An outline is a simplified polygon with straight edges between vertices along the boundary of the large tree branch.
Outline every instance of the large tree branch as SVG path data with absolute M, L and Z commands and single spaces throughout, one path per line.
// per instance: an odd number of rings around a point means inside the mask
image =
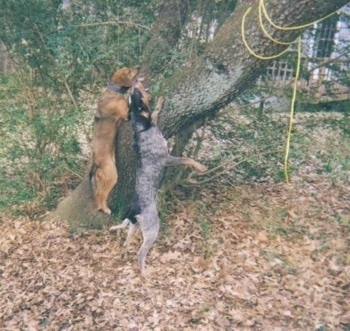
M 164 67 L 169 61 L 181 35 L 183 26 L 187 21 L 190 15 L 189 0 L 175 0 L 173 1 L 164 1 L 160 7 L 157 18 L 150 32 L 151 37 L 147 44 L 147 45 L 143 52 L 142 62 L 144 63 L 144 73 L 150 82 L 159 73 L 164 71 Z
M 241 33 L 241 24 L 243 15 L 250 6 L 254 8 L 248 16 L 245 28 L 245 33 L 250 46 L 255 52 L 261 55 L 275 55 L 287 47 L 276 44 L 265 36 L 259 26 L 258 13 L 258 0 L 241 0 L 234 12 L 225 22 L 214 39 L 199 60 L 186 67 L 182 67 L 173 77 L 166 82 L 166 90 L 170 91 L 166 98 L 165 110 L 159 114 L 159 125 L 166 137 L 170 137 L 193 124 L 210 116 L 215 115 L 217 111 L 231 102 L 251 84 L 266 68 L 269 62 L 258 59 L 249 53 L 243 44 Z M 266 8 L 273 21 L 278 25 L 287 27 L 299 25 L 314 21 L 332 12 L 346 4 L 349 0 L 335 0 L 331 1 L 317 0 L 266 0 Z M 119 218 L 127 211 L 133 191 L 136 161 L 132 149 L 132 135 L 129 124 L 124 123 L 118 135 L 117 142 L 116 156 L 119 176 L 118 184 L 109 199 L 109 205 L 115 215 Z M 106 216 L 96 215 L 91 197 L 90 189 L 86 178 L 72 196 L 62 202 L 54 216 L 62 217 L 76 223 L 89 223 L 106 219 Z M 293 41 L 302 31 L 281 31 L 267 25 L 265 20 L 266 28 L 274 39 L 285 41 Z
M 167 97 L 163 112 L 159 116 L 159 124 L 166 137 L 170 137 L 186 127 L 195 123 L 198 119 L 215 114 L 220 109 L 231 102 L 250 85 L 266 68 L 270 62 L 258 59 L 248 52 L 242 41 L 241 28 L 242 16 L 251 5 L 253 9 L 248 16 L 245 27 L 245 33 L 250 46 L 258 54 L 268 56 L 280 53 L 286 46 L 276 44 L 266 37 L 259 26 L 258 11 L 258 1 L 248 0 L 241 0 L 233 14 L 226 21 L 201 58 L 190 66 L 181 69 L 167 82 L 170 92 Z M 270 17 L 278 25 L 286 27 L 296 26 L 311 22 L 323 17 L 344 5 L 349 1 L 345 0 L 324 1 L 320 0 L 285 0 L 281 1 L 266 1 L 266 7 Z M 278 30 L 268 25 L 264 19 L 265 27 L 273 38 L 282 41 L 293 41 L 303 30 L 289 31 Z

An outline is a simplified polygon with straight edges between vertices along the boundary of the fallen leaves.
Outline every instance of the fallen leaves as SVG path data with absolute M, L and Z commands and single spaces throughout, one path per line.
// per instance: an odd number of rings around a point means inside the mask
M 136 256 L 139 239 L 135 239 L 127 253 L 122 248 L 123 236 L 93 230 L 82 236 L 72 236 L 67 225 L 53 222 L 39 222 L 26 219 L 0 219 L 0 330 L 126 330 L 130 331 L 153 330 L 298 330 L 348 330 L 350 323 L 349 291 L 350 287 L 349 216 L 350 191 L 345 188 L 336 189 L 324 180 L 319 183 L 295 183 L 293 187 L 280 184 L 242 186 L 223 192 L 219 203 L 210 193 L 200 205 L 194 201 L 172 206 L 173 215 L 167 216 L 167 226 L 152 249 L 148 259 L 148 277 L 142 278 L 139 273 Z M 203 212 L 203 202 L 207 207 Z

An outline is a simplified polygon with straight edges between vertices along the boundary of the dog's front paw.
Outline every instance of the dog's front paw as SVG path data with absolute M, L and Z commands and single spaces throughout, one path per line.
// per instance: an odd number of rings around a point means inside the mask
M 100 210 L 106 214 L 111 215 L 111 210 L 110 209 L 106 207 L 107 208 L 102 208 L 104 209 Z

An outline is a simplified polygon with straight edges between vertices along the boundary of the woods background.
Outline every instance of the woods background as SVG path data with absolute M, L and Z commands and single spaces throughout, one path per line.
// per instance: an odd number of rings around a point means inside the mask
M 259 0 L 180 0 L 172 1 L 108 0 L 0 0 L 0 329 L 41 331 L 86 330 L 140 331 L 144 330 L 191 331 L 272 330 L 350 331 L 349 281 L 350 277 L 350 205 L 349 2 L 340 0 L 265 0 L 266 9 L 273 22 L 284 28 L 312 23 L 307 29 L 287 31 L 275 28 L 263 17 L 262 24 L 275 40 L 290 42 L 302 34 L 302 52 L 288 165 L 291 181 L 286 185 L 283 165 L 293 83 L 296 72 L 296 48 L 293 44 L 284 55 L 272 60 L 261 60 L 249 53 L 242 41 L 242 19 L 249 8 L 244 29 L 247 43 L 258 56 L 272 56 L 286 49 L 266 36 L 259 21 Z M 141 238 L 136 235 L 128 250 L 123 249 L 125 232 L 110 233 L 106 224 L 119 222 L 128 206 L 133 188 L 134 162 L 130 124 L 124 121 L 117 143 L 120 180 L 109 201 L 114 213 L 110 219 L 94 211 L 87 175 L 91 160 L 90 151 L 94 111 L 111 74 L 119 67 L 140 65 L 153 95 L 152 110 L 160 96 L 165 102 L 158 124 L 167 138 L 172 153 L 189 155 L 209 167 L 209 171 L 201 176 L 188 170 L 168 171 L 159 193 L 160 234 L 147 259 L 147 277 L 140 277 L 136 254 Z M 326 20 L 317 20 L 333 12 Z
M 2 91 L 3 96 L 2 131 L 3 138 L 1 151 L 3 156 L 1 208 L 12 209 L 26 213 L 43 213 L 48 209 L 56 209 L 57 203 L 72 190 L 76 190 L 62 201 L 54 216 L 80 224 L 103 223 L 107 220 L 103 215 L 94 212 L 89 184 L 86 175 L 90 160 L 90 149 L 93 112 L 102 90 L 109 80 L 110 74 L 120 67 L 140 64 L 147 78 L 154 100 L 165 96 L 165 105 L 159 116 L 159 126 L 167 138 L 174 137 L 172 154 L 186 153 L 198 157 L 206 132 L 198 130 L 204 126 L 214 133 L 220 125 L 219 112 L 230 112 L 227 107 L 236 106 L 247 110 L 252 108 L 248 104 L 261 103 L 256 110 L 256 132 L 268 127 L 269 116 L 262 118 L 265 97 L 288 95 L 296 59 L 293 49 L 282 59 L 279 70 L 285 66 L 284 75 L 289 71 L 289 80 L 278 86 L 274 83 L 282 78 L 273 69 L 267 70 L 272 61 L 260 60 L 249 53 L 243 44 L 241 27 L 243 14 L 252 6 L 252 10 L 247 16 L 244 32 L 251 48 L 260 55 L 267 56 L 278 54 L 287 47 L 276 43 L 267 38 L 259 25 L 257 1 L 179 1 L 169 3 L 158 1 L 109 2 L 97 1 L 3 1 L 1 16 L 4 26 L 0 35 L 3 56 Z M 347 26 L 348 18 L 344 10 L 326 22 L 314 26 L 305 33 L 306 44 L 312 39 L 314 47 L 305 52 L 302 72 L 304 81 L 309 82 L 316 69 L 325 68 L 333 73 L 318 80 L 318 84 L 300 91 L 299 108 L 303 109 L 303 103 L 314 104 L 320 101 L 319 89 L 336 82 L 347 88 L 349 84 L 348 57 L 349 39 L 337 36 L 338 20 Z M 266 1 L 266 8 L 273 21 L 284 27 L 297 26 L 316 21 L 345 5 L 347 1 L 338 0 L 331 3 L 313 0 L 299 2 Z M 124 122 L 117 143 L 120 180 L 109 201 L 116 219 L 122 218 L 132 194 L 134 168 L 130 126 Z M 213 158 L 207 154 L 203 162 L 218 168 L 217 175 L 210 173 L 216 178 L 231 172 L 229 156 L 238 155 L 238 150 L 222 148 L 222 152 Z M 270 26 L 265 17 L 263 21 L 270 35 L 277 40 L 291 43 L 303 30 L 280 30 Z M 167 175 L 171 180 L 164 187 L 168 190 L 176 184 L 185 184 L 187 172 L 180 174 L 172 172 Z M 252 167 L 260 173 L 263 167 L 246 163 L 244 156 L 241 161 L 247 175 Z M 280 136 L 280 142 L 268 156 L 269 160 L 280 153 L 284 138 Z M 221 127 L 221 138 L 230 139 L 230 129 Z M 267 147 L 271 152 L 270 142 L 265 140 L 259 148 L 262 155 Z M 281 179 L 281 169 L 274 169 L 269 176 Z M 348 90 L 345 89 L 343 103 L 338 107 L 346 109 Z M 198 145 L 190 147 L 193 136 Z M 328 96 L 335 92 L 328 88 Z

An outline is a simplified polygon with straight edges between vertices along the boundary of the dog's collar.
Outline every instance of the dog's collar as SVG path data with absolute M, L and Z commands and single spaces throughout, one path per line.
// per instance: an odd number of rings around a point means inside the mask
M 129 87 L 119 87 L 111 83 L 106 87 L 109 89 L 117 93 L 124 94 L 129 90 Z

